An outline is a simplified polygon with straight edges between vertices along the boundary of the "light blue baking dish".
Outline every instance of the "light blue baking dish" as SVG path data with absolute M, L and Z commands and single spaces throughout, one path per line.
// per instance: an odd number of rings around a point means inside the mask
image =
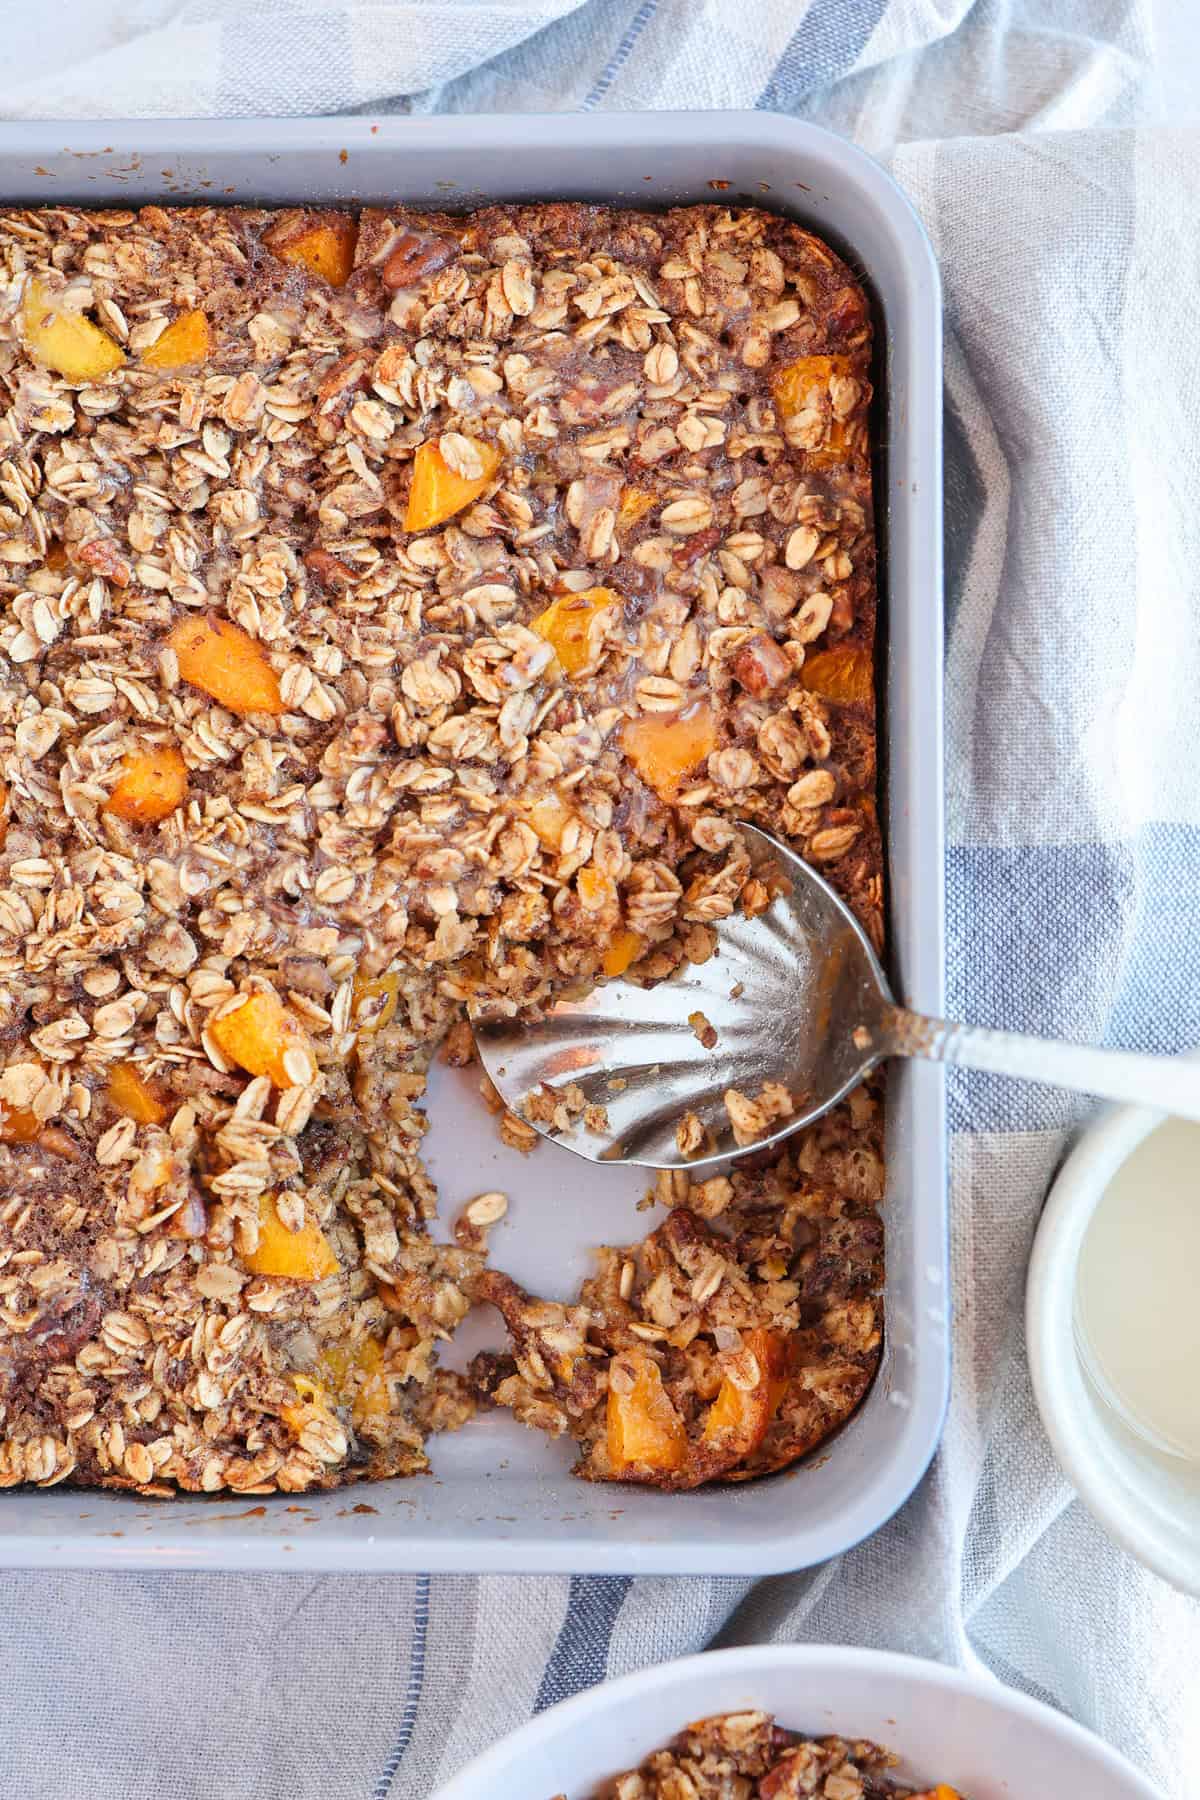
M 149 122 L 0 125 L 0 194 L 5 202 L 130 206 L 152 202 L 396 202 L 462 207 L 498 200 L 562 198 L 644 206 L 706 201 L 762 204 L 807 222 L 845 252 L 871 288 L 880 324 L 878 502 L 883 578 L 885 823 L 890 877 L 890 970 L 901 997 L 925 1014 L 943 1015 L 941 324 L 939 276 L 928 240 L 903 194 L 869 157 L 832 135 L 792 119 L 752 113 Z M 905 1064 L 890 1081 L 886 1341 L 882 1370 L 865 1404 L 843 1432 L 805 1465 L 755 1485 L 676 1496 L 578 1483 L 569 1476 L 570 1452 L 495 1416 L 433 1446 L 434 1477 L 310 1497 L 159 1502 L 65 1489 L 0 1494 L 0 1565 L 137 1567 L 764 1574 L 823 1562 L 878 1529 L 906 1499 L 930 1463 L 942 1426 L 950 1376 L 944 1077 L 936 1065 Z M 546 1145 L 525 1162 L 502 1150 L 471 1089 L 447 1072 L 432 1094 L 431 1166 L 451 1210 L 481 1188 L 503 1187 L 513 1196 L 508 1222 L 494 1237 L 493 1259 L 542 1293 L 567 1295 L 586 1266 L 588 1244 L 641 1236 L 650 1221 L 634 1210 L 644 1184 L 628 1172 L 596 1168 Z M 484 1341 L 481 1321 L 456 1356 Z

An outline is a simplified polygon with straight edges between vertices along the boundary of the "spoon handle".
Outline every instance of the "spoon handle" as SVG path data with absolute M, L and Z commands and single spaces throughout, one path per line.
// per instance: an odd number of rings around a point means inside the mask
M 1106 1099 L 1141 1105 L 1200 1122 L 1200 1063 L 1178 1058 L 1074 1045 L 1019 1034 L 946 1022 L 896 1008 L 890 1010 L 876 1030 L 870 1033 L 872 1050 L 880 1055 L 916 1057 L 1093 1094 Z

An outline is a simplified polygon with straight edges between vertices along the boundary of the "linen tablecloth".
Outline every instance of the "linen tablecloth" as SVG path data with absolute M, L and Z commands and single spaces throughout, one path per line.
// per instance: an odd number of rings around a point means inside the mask
M 550 0 L 129 0 L 60 0 L 54 8 L 8 0 L 0 115 L 13 117 L 754 106 L 798 113 L 845 132 L 888 161 L 929 227 L 946 284 L 949 1003 L 956 1017 L 1161 1051 L 1200 1043 L 1200 333 L 1199 134 L 1173 123 L 1188 104 L 1189 5 L 1155 20 L 1149 0 Z M 960 1076 L 952 1086 L 952 1182 L 956 1377 L 944 1444 L 929 1477 L 891 1525 L 833 1565 L 768 1581 L 0 1574 L 0 1791 L 26 1799 L 421 1800 L 465 1759 L 528 1715 L 589 1683 L 701 1647 L 765 1639 L 847 1641 L 911 1650 L 987 1672 L 1076 1715 L 1134 1758 L 1174 1800 L 1194 1799 L 1200 1755 L 1200 1611 L 1111 1547 L 1068 1491 L 1035 1416 L 1020 1313 L 1026 1257 L 1046 1185 L 1083 1110 L 1066 1095 Z

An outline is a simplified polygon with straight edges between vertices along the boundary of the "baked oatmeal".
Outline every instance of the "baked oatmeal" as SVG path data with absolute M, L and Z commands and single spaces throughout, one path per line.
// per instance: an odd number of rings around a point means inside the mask
M 762 1168 L 662 1188 L 673 1210 L 641 1247 L 605 1253 L 576 1305 L 531 1299 L 486 1264 L 486 1231 L 504 1197 L 484 1195 L 449 1246 L 429 1236 L 437 1199 L 420 1158 L 429 1059 L 469 1059 L 468 997 L 533 1008 L 568 984 L 624 975 L 651 981 L 712 952 L 714 923 L 757 898 L 735 820 L 759 819 L 820 866 L 881 941 L 872 685 L 874 566 L 867 431 L 871 323 L 860 287 L 824 244 L 792 223 L 753 209 L 687 208 L 656 215 L 553 204 L 473 213 L 37 209 L 0 215 L 0 1026 L 0 1484 L 76 1482 L 149 1492 L 290 1490 L 424 1470 L 428 1433 L 462 1426 L 482 1398 L 580 1442 L 584 1474 L 677 1486 L 779 1466 L 841 1423 L 868 1385 L 880 1340 L 880 1102 L 869 1087 Z M 499 1305 L 513 1336 L 512 1360 L 485 1358 L 468 1379 L 438 1368 L 438 1349 L 476 1301 Z
M 941 1784 L 918 1791 L 891 1778 L 898 1759 L 869 1741 L 807 1736 L 779 1727 L 772 1716 L 756 1710 L 715 1716 L 689 1725 L 667 1748 L 651 1753 L 637 1769 L 619 1775 L 600 1789 L 596 1800 L 704 1800 L 890 1800 L 964 1800 L 955 1789 Z

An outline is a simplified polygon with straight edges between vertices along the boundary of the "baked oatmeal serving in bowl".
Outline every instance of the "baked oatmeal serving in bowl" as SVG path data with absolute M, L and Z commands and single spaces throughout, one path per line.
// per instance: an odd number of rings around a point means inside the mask
M 4 463 L 0 491 L 0 1008 L 0 1482 L 120 1487 L 144 1495 L 294 1493 L 427 1469 L 427 1439 L 495 1409 L 575 1446 L 580 1475 L 671 1490 L 751 1477 L 789 1464 L 841 1426 L 869 1389 L 882 1339 L 882 1103 L 872 1084 L 787 1146 L 719 1173 L 663 1173 L 655 1197 L 665 1208 L 642 1241 L 601 1250 L 578 1294 L 528 1291 L 488 1246 L 507 1199 L 487 1192 L 437 1228 L 438 1197 L 421 1155 L 429 1063 L 470 1063 L 469 999 L 525 1008 L 596 980 L 656 981 L 715 952 L 715 923 L 760 902 L 736 825 L 750 818 L 785 836 L 828 875 L 881 943 L 883 890 L 875 784 L 875 566 L 870 461 L 872 318 L 859 281 L 819 236 L 756 207 L 690 206 L 654 213 L 555 202 L 446 214 L 411 209 L 29 208 L 0 216 Z M 502 1319 L 509 1346 L 445 1362 L 467 1314 Z M 747 1145 L 787 1113 L 789 1095 L 745 1095 Z M 498 1113 L 499 1136 L 523 1151 L 535 1137 L 526 1119 Z
M 994 1681 L 913 1657 L 848 1646 L 774 1644 L 722 1649 L 632 1672 L 596 1685 L 542 1712 L 451 1774 L 434 1800 L 698 1800 L 1015 1800 L 1076 1791 L 1093 1800 L 1152 1800 L 1156 1790 L 1116 1752 L 1063 1714 Z

